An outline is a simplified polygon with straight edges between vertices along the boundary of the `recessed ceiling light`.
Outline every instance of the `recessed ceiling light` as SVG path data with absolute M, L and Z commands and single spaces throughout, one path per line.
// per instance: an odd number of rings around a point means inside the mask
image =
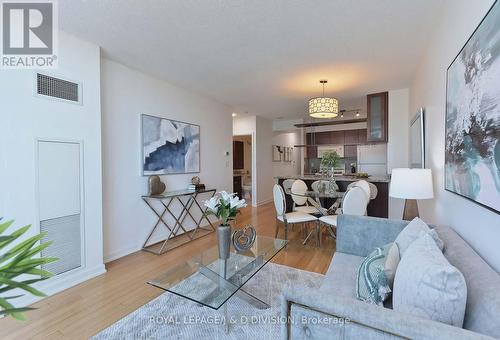
M 236 117 L 237 115 L 237 113 L 232 113 L 232 117 Z
M 360 115 L 358 111 L 356 114 L 356 117 L 359 117 Z

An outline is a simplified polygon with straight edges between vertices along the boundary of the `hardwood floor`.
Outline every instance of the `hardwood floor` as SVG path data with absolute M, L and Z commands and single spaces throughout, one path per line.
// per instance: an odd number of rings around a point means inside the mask
M 0 339 L 86 339 L 112 324 L 164 292 L 145 283 L 171 266 L 209 246 L 214 245 L 217 236 L 213 233 L 186 245 L 159 256 L 140 251 L 106 264 L 107 273 L 34 304 L 37 310 L 27 313 L 28 322 L 19 322 L 9 317 L 0 320 Z M 289 235 L 290 245 L 272 260 L 273 262 L 309 271 L 325 273 L 328 267 L 335 248 L 335 241 L 324 232 L 321 249 L 315 246 L 315 240 L 310 240 L 307 246 L 302 246 L 300 229 L 297 225 Z M 237 226 L 251 224 L 256 228 L 259 235 L 274 236 L 275 226 L 275 207 L 270 203 L 257 208 L 249 207 L 243 209 L 237 220 Z M 282 226 L 278 237 L 284 237 Z

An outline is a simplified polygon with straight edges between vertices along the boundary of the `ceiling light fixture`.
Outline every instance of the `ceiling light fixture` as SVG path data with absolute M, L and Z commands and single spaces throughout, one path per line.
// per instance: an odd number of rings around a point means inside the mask
M 324 90 L 325 84 L 329 81 L 325 80 L 319 80 L 323 87 L 323 96 L 321 97 L 311 98 L 309 101 L 309 115 L 314 118 L 334 118 L 338 116 L 339 109 L 338 100 L 335 98 L 329 97 L 325 97 L 325 88 Z
M 232 113 L 232 117 L 236 117 L 237 115 L 237 113 Z

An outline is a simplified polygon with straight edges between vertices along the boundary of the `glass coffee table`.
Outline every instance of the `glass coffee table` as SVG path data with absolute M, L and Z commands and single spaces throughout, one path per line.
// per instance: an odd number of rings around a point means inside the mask
M 287 241 L 258 235 L 253 245 L 248 251 L 238 252 L 231 246 L 230 257 L 226 260 L 220 260 L 217 246 L 212 247 L 196 255 L 184 262 L 170 269 L 147 283 L 215 310 L 223 306 L 225 330 L 228 331 L 227 310 L 225 303 L 234 295 L 244 300 L 259 309 L 269 308 L 268 304 L 241 288 L 249 280 L 287 245 Z

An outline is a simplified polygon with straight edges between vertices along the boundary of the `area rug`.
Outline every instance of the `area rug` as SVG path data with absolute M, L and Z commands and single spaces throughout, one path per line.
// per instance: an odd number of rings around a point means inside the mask
M 268 263 L 252 278 L 243 286 L 244 290 L 264 301 L 270 305 L 270 309 L 260 310 L 234 295 L 226 302 L 229 328 L 229 332 L 225 334 L 223 320 L 223 306 L 218 310 L 214 310 L 173 294 L 166 292 L 125 317 L 96 335 L 91 339 L 229 339 L 278 339 L 280 335 L 280 299 L 282 288 L 288 284 L 302 286 L 305 291 L 318 288 L 323 279 L 323 275 L 272 263 Z

